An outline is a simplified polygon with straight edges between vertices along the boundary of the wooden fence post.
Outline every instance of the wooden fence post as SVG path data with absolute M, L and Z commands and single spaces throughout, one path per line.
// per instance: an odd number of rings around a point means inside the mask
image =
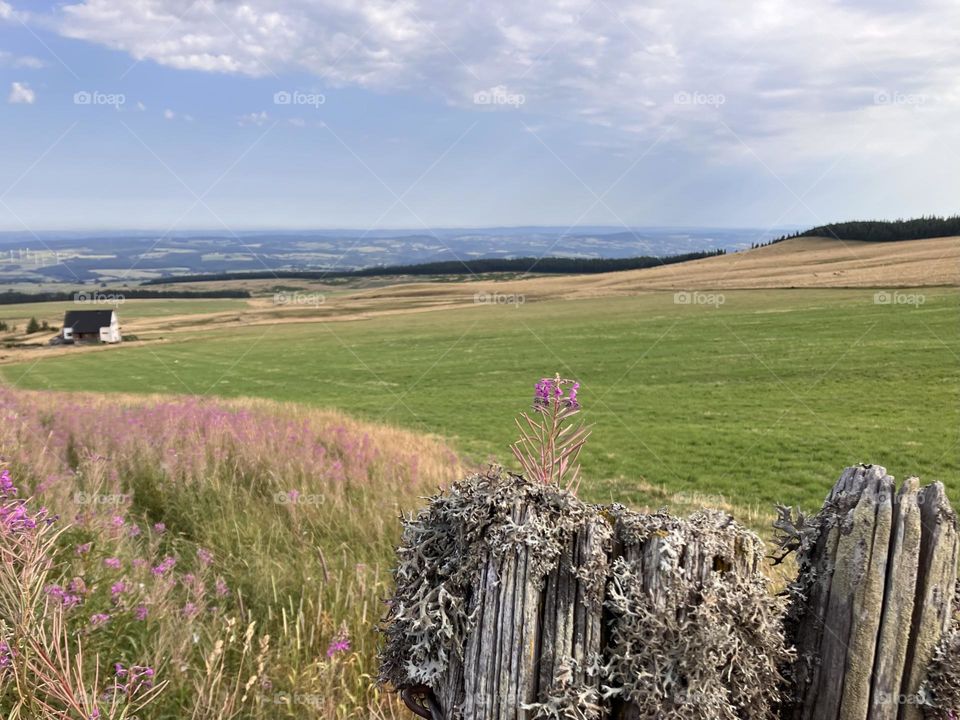
M 909 478 L 896 493 L 893 479 L 883 467 L 863 465 L 846 469 L 817 516 L 804 527 L 805 536 L 799 540 L 800 575 L 793 589 L 793 606 L 788 623 L 798 656 L 790 672 L 794 683 L 794 701 L 784 715 L 795 720 L 919 720 L 923 717 L 921 688 L 938 643 L 950 621 L 957 573 L 958 547 L 957 520 L 940 482 L 921 489 L 917 478 Z
M 641 720 L 920 720 L 932 706 L 946 719 L 960 697 L 960 626 L 944 636 L 951 621 L 960 552 L 956 517 L 939 482 L 923 488 L 910 477 L 897 493 L 894 481 L 879 465 L 846 468 L 818 514 L 808 519 L 783 507 L 777 524 L 784 549 L 797 551 L 800 575 L 785 597 L 774 597 L 761 570 L 765 546 L 725 514 L 706 510 L 686 519 L 585 504 L 569 493 L 496 470 L 459 482 L 406 522 L 395 575 L 397 587 L 383 628 L 387 639 L 381 660 L 381 680 L 403 691 L 409 706 L 428 720 Z M 940 705 L 925 683 L 932 664 L 946 689 Z

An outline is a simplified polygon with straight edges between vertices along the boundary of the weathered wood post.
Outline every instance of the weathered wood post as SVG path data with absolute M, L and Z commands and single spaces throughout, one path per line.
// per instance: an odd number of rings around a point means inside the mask
M 793 600 L 788 623 L 798 658 L 788 672 L 793 682 L 793 701 L 783 715 L 794 720 L 920 720 L 931 700 L 922 688 L 939 642 L 952 618 L 958 557 L 957 519 L 939 482 L 921 489 L 917 478 L 908 478 L 897 493 L 893 479 L 883 467 L 864 465 L 846 469 L 815 518 L 793 520 L 785 511 L 777 525 L 798 550 L 800 577 L 791 589 Z
M 418 713 L 453 720 L 520 720 L 550 718 L 770 718 L 777 695 L 777 665 L 784 657 L 780 602 L 770 594 L 758 569 L 763 547 L 757 538 L 720 513 L 699 514 L 688 520 L 590 506 L 554 486 L 529 483 L 522 478 L 494 472 L 459 483 L 406 523 L 396 574 L 397 589 L 388 618 L 381 678 L 398 688 L 418 688 L 436 707 L 421 702 Z
M 923 488 L 910 477 L 897 493 L 893 479 L 878 465 L 845 469 L 817 516 L 805 517 L 782 507 L 777 525 L 783 550 L 798 552 L 799 576 L 784 596 L 774 596 L 762 571 L 764 545 L 725 514 L 706 510 L 686 519 L 585 504 L 570 493 L 495 470 L 459 482 L 406 522 L 395 575 L 397 588 L 386 619 L 380 679 L 400 689 L 418 714 L 430 720 L 794 720 L 956 720 L 960 702 L 960 629 L 954 604 L 959 546 L 956 517 L 939 482 Z

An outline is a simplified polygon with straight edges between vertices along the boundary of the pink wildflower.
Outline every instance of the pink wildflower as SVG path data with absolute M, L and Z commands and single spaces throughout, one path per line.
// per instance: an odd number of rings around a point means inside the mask
M 337 637 L 332 640 L 327 650 L 327 657 L 332 659 L 338 652 L 345 652 L 350 650 L 350 641 L 346 631 L 342 631 Z
M 229 589 L 227 584 L 222 577 L 218 577 L 215 582 L 215 592 L 218 597 L 223 597 L 229 594 Z
M 176 563 L 176 559 L 171 556 L 166 556 L 161 562 L 160 564 L 152 569 L 152 573 L 156 576 L 162 576 L 172 569 Z

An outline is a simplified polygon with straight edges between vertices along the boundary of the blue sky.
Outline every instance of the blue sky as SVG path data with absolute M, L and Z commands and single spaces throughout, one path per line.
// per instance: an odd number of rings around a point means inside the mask
M 330 1 L 92 0 L 59 4 L 0 0 L 0 230 L 135 228 L 182 229 L 547 225 L 785 226 L 863 217 L 893 217 L 958 211 L 960 145 L 960 10 L 954 2 L 910 3 L 754 0 L 734 5 L 696 0 L 640 3 L 585 0 L 441 3 L 434 0 L 360 0 L 349 5 Z

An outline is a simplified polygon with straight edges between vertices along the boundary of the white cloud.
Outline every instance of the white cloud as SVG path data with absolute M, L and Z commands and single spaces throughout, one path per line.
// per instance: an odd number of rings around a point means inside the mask
M 142 112 L 146 111 L 146 107 L 144 103 L 141 101 L 137 101 L 136 106 L 137 110 L 141 112 Z
M 736 8 L 709 0 L 650 0 L 642 4 L 563 0 L 548 5 L 532 0 L 497 0 L 465 4 L 428 0 L 359 0 L 351 4 L 330 0 L 266 0 L 190 2 L 186 0 L 86 0 L 63 6 L 54 19 L 63 35 L 91 41 L 175 68 L 266 77 L 307 71 L 331 86 L 356 86 L 387 92 L 439 93 L 451 104 L 479 110 L 475 95 L 501 88 L 523 101 L 508 106 L 521 112 L 568 118 L 608 131 L 632 135 L 634 142 L 682 142 L 686 148 L 725 158 L 741 155 L 744 143 L 762 152 L 829 155 L 870 133 L 870 147 L 900 148 L 904 141 L 936 143 L 939 129 L 952 128 L 960 87 L 960 6 L 948 0 L 924 0 L 908 5 L 827 0 L 747 0 Z M 917 134 L 918 117 L 899 104 L 878 104 L 876 92 L 931 97 L 921 122 L 930 132 Z M 708 100 L 722 95 L 723 103 Z
M 176 115 L 171 109 L 165 109 L 163 113 L 163 117 L 167 120 L 171 120 L 175 119 Z
M 46 67 L 46 63 L 38 58 L 29 55 L 23 56 L 18 56 L 8 51 L 0 50 L 0 66 L 5 66 L 18 68 L 39 69 Z
M 36 98 L 35 91 L 29 87 L 28 83 L 12 82 L 10 92 L 8 96 L 8 102 L 12 104 L 33 104 Z
M 241 116 L 238 120 L 238 124 L 242 126 L 254 125 L 259 127 L 264 125 L 268 120 L 268 116 L 265 110 L 260 112 L 254 112 Z

